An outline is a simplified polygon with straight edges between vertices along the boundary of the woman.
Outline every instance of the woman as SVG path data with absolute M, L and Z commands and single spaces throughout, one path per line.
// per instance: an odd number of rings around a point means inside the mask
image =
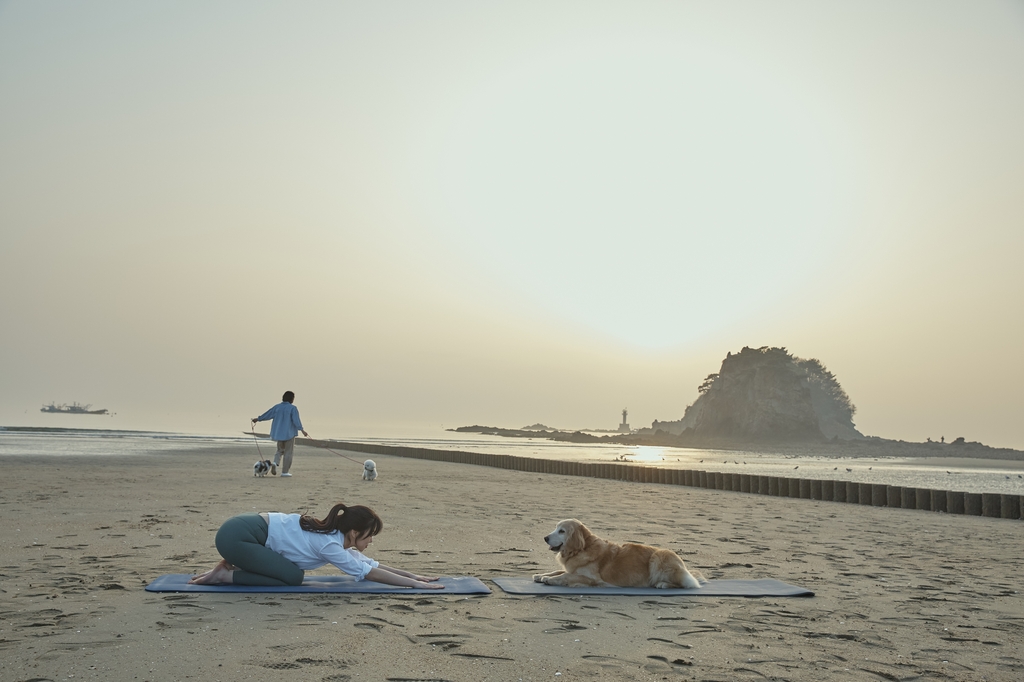
M 444 589 L 436 577 L 426 577 L 383 565 L 361 554 L 383 527 L 381 519 L 366 506 L 348 506 L 338 503 L 323 521 L 308 515 L 273 513 L 248 513 L 229 518 L 218 530 L 215 541 L 217 549 L 223 558 L 213 569 L 190 580 L 190 584 L 210 585 L 225 584 L 268 586 L 301 586 L 305 570 L 311 570 L 329 563 L 359 580 L 365 579 L 390 585 L 431 589 Z

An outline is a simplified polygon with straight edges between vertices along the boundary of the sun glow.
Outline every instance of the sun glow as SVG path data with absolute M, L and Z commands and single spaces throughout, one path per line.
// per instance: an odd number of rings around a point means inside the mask
M 664 460 L 664 448 L 652 446 L 637 446 L 631 457 L 632 461 L 643 462 L 656 462 Z

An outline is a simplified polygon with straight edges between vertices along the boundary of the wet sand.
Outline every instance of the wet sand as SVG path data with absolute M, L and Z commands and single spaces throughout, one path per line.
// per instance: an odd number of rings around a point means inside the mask
M 2 457 L 0 625 L 1 680 L 427 680 L 821 680 L 1018 680 L 1024 678 L 1024 603 L 1021 599 L 1024 522 L 647 484 L 558 476 L 375 455 L 381 477 L 371 484 L 360 481 L 360 465 L 320 449 L 297 446 L 291 479 L 253 479 L 251 445 L 147 456 Z M 309 511 L 321 516 L 334 501 L 368 504 L 379 512 L 386 525 L 367 553 L 385 563 L 425 573 L 477 576 L 495 591 L 490 596 L 426 595 L 151 594 L 142 588 L 161 574 L 200 572 L 217 562 L 212 536 L 225 518 L 249 510 Z M 556 566 L 542 539 L 558 520 L 575 516 L 613 541 L 644 541 L 672 549 L 710 578 L 774 578 L 813 589 L 815 598 L 542 597 L 506 595 L 488 579 L 551 570 Z

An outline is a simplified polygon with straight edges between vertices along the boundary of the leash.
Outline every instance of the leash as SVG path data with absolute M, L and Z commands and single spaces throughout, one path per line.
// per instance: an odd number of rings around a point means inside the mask
M 351 458 L 343 454 L 326 447 L 322 448 L 332 453 L 339 456 L 349 460 L 362 466 L 364 463 L 360 461 Z
M 340 457 L 344 458 L 357 464 L 363 466 L 363 462 L 354 459 L 324 446 L 322 449 L 324 449 Z M 255 433 L 255 424 L 252 424 L 252 428 L 251 431 L 259 453 L 260 453 L 260 460 L 263 461 L 262 451 L 260 449 L 259 442 Z
M 263 459 L 263 452 L 259 446 L 259 438 L 256 437 L 256 425 L 252 423 L 252 430 L 249 432 L 253 434 L 253 440 L 256 444 L 256 450 L 259 454 L 259 458 L 262 463 Z M 324 449 L 325 450 L 333 455 L 344 458 L 350 462 L 354 462 L 361 467 L 363 463 L 356 460 L 354 460 L 346 455 L 342 455 L 341 453 L 337 453 L 325 446 Z
M 254 439 L 259 455 L 259 460 L 264 462 L 264 457 L 262 456 L 262 452 L 260 448 L 258 439 L 255 433 L 255 422 L 250 424 L 251 431 L 250 431 Z

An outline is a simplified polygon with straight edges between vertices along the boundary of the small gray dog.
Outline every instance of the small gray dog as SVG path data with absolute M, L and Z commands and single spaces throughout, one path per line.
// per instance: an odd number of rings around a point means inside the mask
M 372 460 L 366 460 L 363 465 L 362 479 L 366 481 L 374 481 L 378 476 L 375 462 Z

